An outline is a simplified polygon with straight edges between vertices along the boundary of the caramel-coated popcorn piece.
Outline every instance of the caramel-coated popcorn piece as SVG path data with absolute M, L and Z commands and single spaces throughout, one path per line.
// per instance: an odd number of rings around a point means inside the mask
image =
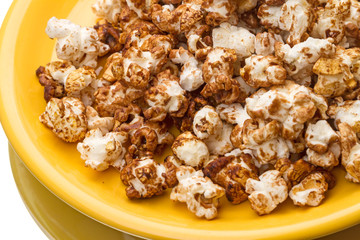
M 304 179 L 297 185 L 292 188 L 289 193 L 289 197 L 293 200 L 294 204 L 298 206 L 319 206 L 322 201 L 325 197 L 325 193 L 328 189 L 328 185 L 324 177 L 320 172 L 316 172 L 309 175 Z
M 288 190 L 287 185 L 285 181 L 281 176 L 280 172 L 276 170 L 269 170 L 261 175 L 258 180 L 250 178 L 246 180 L 246 191 L 249 195 L 248 198 L 251 204 L 251 208 L 259 215 L 269 214 L 271 212 L 281 203 L 287 199 L 288 195 Z
M 284 84 L 286 79 L 287 73 L 285 69 L 282 65 L 281 61 L 275 57 L 270 55 L 268 56 L 254 55 L 245 60 L 245 66 L 240 70 L 241 75 L 245 81 L 248 85 L 254 88 L 265 87 L 270 87 L 276 85 Z
M 128 165 L 121 171 L 120 175 L 121 179 L 125 186 L 127 186 L 126 190 L 126 194 L 128 198 L 132 199 L 145 198 L 150 198 L 154 196 L 160 195 L 168 188 L 174 187 L 177 183 L 176 174 L 176 166 L 169 162 L 162 163 L 158 163 L 150 156 L 148 156 L 134 161 Z
M 163 121 L 168 113 L 173 117 L 183 117 L 187 110 L 189 104 L 188 100 L 186 96 L 186 91 L 182 89 L 180 85 L 176 76 L 172 75 L 168 72 L 164 72 L 158 75 L 158 79 L 164 79 L 155 86 L 146 91 L 145 96 L 145 100 L 150 107 L 144 113 L 145 117 L 153 121 Z M 167 75 L 163 78 L 162 75 Z
M 260 6 L 258 12 L 258 16 L 261 20 L 261 24 L 270 29 L 275 30 L 280 29 L 288 32 L 287 43 L 293 46 L 301 42 L 309 28 L 311 27 L 314 16 L 312 9 L 312 5 L 306 0 L 287 0 L 283 5 L 273 4 L 274 6 L 269 5 L 265 3 Z M 266 2 L 270 3 L 273 1 L 268 1 Z
M 333 55 L 335 52 L 335 46 L 332 42 L 332 39 L 316 39 L 310 37 L 305 41 L 298 44 L 290 48 L 290 45 L 279 42 L 275 43 L 275 55 L 283 62 L 285 67 L 288 72 L 288 75 L 296 81 L 303 84 L 309 85 L 310 81 L 310 77 L 312 74 L 312 69 L 316 61 L 321 57 L 327 57 Z
M 242 154 L 236 157 L 234 156 L 220 157 L 213 160 L 209 162 L 203 170 L 205 176 L 209 177 L 214 183 L 218 184 L 223 187 L 224 187 L 226 196 L 229 201 L 234 204 L 238 204 L 246 200 L 248 196 L 245 191 L 245 185 L 248 178 L 258 179 L 258 171 L 252 160 L 251 156 L 247 154 Z
M 117 82 L 114 84 L 109 86 L 105 86 L 98 89 L 98 90 L 95 94 L 95 108 L 101 116 L 113 116 L 116 110 L 117 109 L 123 106 L 129 105 L 130 104 L 137 99 L 141 98 L 144 94 L 143 91 L 137 89 L 124 87 L 121 83 Z
M 360 142 L 355 133 L 349 124 L 345 123 L 341 123 L 338 125 L 340 132 L 341 139 L 342 158 L 341 162 L 345 169 L 348 174 L 344 177 L 348 180 L 352 182 L 359 183 L 360 181 Z
M 341 42 L 345 35 L 345 27 L 344 20 L 350 13 L 351 0 L 346 0 L 340 1 L 334 0 L 330 0 L 326 2 L 325 7 L 317 7 L 316 10 L 317 19 L 315 23 L 311 32 L 311 36 L 317 38 L 321 38 L 325 39 L 330 37 L 334 39 L 336 44 Z
M 82 140 L 85 136 L 87 129 L 87 121 L 85 111 L 85 106 L 79 99 L 71 97 L 65 97 L 61 99 L 53 98 L 48 102 L 44 113 L 39 117 L 40 121 L 54 132 L 56 136 L 67 142 L 77 142 Z
M 298 137 L 304 127 L 305 122 L 313 118 L 317 111 L 321 117 L 325 119 L 327 118 L 326 111 L 328 107 L 326 100 L 321 96 L 314 94 L 311 89 L 297 84 L 291 81 L 286 81 L 284 85 L 270 87 L 270 90 L 261 89 L 250 97 L 246 99 L 246 106 L 248 114 L 253 118 L 270 119 L 276 120 L 282 123 L 283 126 L 282 131 L 282 136 L 287 139 L 293 140 Z
M 217 215 L 217 210 L 219 206 L 219 200 L 225 193 L 224 189 L 211 181 L 208 177 L 204 177 L 202 170 L 196 171 L 191 167 L 181 166 L 178 170 L 176 174 L 179 184 L 175 187 L 173 189 L 169 198 L 174 201 L 185 202 L 189 210 L 194 213 L 198 217 L 204 217 L 209 220 L 214 219 Z
M 285 158 L 281 158 L 277 160 L 275 166 L 274 164 L 275 169 L 279 171 L 285 180 L 289 189 L 290 189 L 295 185 L 299 184 L 302 180 L 312 172 L 315 170 L 315 166 L 307 162 L 302 159 L 300 159 L 292 163 L 289 159 Z
M 335 119 L 335 123 L 336 123 L 338 127 L 340 123 L 345 123 L 349 124 L 354 131 L 358 134 L 360 133 L 360 100 L 347 100 L 347 101 L 336 103 L 330 106 L 328 112 L 327 112 L 330 117 L 334 119 Z

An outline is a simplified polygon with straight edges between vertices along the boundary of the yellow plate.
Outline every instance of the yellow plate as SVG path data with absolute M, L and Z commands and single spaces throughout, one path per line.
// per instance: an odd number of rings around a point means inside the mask
M 28 170 L 14 151 L 9 145 L 9 153 L 13 175 L 21 196 L 29 211 L 35 220 L 48 237 L 52 239 L 59 239 L 63 240 L 70 239 L 77 239 L 96 240 L 100 239 L 113 240 L 138 240 L 138 238 L 122 233 L 104 225 L 80 213 L 69 206 L 59 199 L 45 188 Z M 355 239 L 358 235 L 360 231 L 360 224 L 356 226 L 317 240 Z
M 90 6 L 95 0 L 65 0 L 59 1 L 37 0 L 15 0 L 3 24 L 0 35 L 0 105 L 1 121 L 8 137 L 15 150 L 33 174 L 56 195 L 75 208 L 93 218 L 115 228 L 134 234 L 152 238 L 220 239 L 226 237 L 230 239 L 249 238 L 253 239 L 270 238 L 276 239 L 307 238 L 328 234 L 360 222 L 360 186 L 344 181 L 344 174 L 339 168 L 336 172 L 338 183 L 334 190 L 329 192 L 325 202 L 318 208 L 298 208 L 293 206 L 289 200 L 268 216 L 259 217 L 250 209 L 248 201 L 235 207 L 224 201 L 218 218 L 212 221 L 200 220 L 187 210 L 184 204 L 170 202 L 168 191 L 165 195 L 148 200 L 129 201 L 126 197 L 118 173 L 114 170 L 98 173 L 85 167 L 74 144 L 66 144 L 58 139 L 37 120 L 45 107 L 45 102 L 42 97 L 42 88 L 39 84 L 34 73 L 38 66 L 46 64 L 51 58 L 55 42 L 48 39 L 44 31 L 47 21 L 50 17 L 67 18 L 81 25 L 93 25 L 95 18 L 91 13 Z

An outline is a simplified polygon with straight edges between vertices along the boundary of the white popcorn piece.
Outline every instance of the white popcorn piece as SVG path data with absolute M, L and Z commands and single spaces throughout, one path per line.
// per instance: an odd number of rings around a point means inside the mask
M 320 153 L 325 153 L 328 149 L 329 144 L 337 140 L 338 140 L 338 136 L 326 120 L 322 120 L 318 121 L 314 124 L 310 123 L 306 131 L 305 138 L 308 147 L 311 149 Z
M 189 132 L 184 132 L 177 137 L 174 142 L 172 146 L 172 150 L 176 157 L 186 165 L 196 168 L 201 168 L 204 162 L 208 160 L 210 155 L 207 147 L 205 143 L 199 139 Z
M 196 171 L 190 167 L 181 166 L 176 173 L 179 184 L 175 187 L 173 189 L 169 198 L 174 201 L 185 202 L 189 210 L 194 213 L 198 217 L 204 217 L 209 220 L 215 218 L 217 215 L 217 209 L 219 205 L 219 200 L 225 193 L 223 188 L 215 184 L 208 178 L 204 176 L 202 170 Z
M 97 60 L 98 56 L 103 56 L 110 51 L 110 47 L 109 46 L 99 41 L 98 35 L 95 29 L 87 27 L 82 27 L 71 22 L 71 21 L 63 19 L 58 19 L 54 17 L 48 21 L 48 24 L 46 30 L 47 35 L 51 38 L 57 38 L 56 50 L 58 58 L 64 60 L 69 61 L 76 67 L 88 66 L 95 68 L 97 65 Z
M 268 214 L 274 210 L 279 204 L 285 201 L 288 196 L 288 190 L 287 185 L 285 181 L 281 176 L 280 172 L 276 170 L 269 170 L 261 175 L 259 178 L 259 181 L 254 179 L 249 178 L 246 183 L 246 193 L 250 194 L 248 198 L 251 204 L 252 209 L 256 211 L 260 215 Z
M 107 169 L 112 165 L 119 165 L 121 166 L 125 164 L 121 163 L 126 152 L 126 148 L 122 145 L 127 141 L 128 137 L 126 133 L 122 132 L 111 132 L 104 135 L 101 130 L 98 128 L 89 131 L 86 135 L 85 139 L 77 145 L 77 149 L 81 154 L 81 158 L 85 161 L 85 165 L 97 171 L 103 171 Z
M 221 47 L 235 49 L 238 59 L 244 59 L 252 55 L 255 51 L 255 35 L 246 29 L 245 28 L 233 26 L 228 23 L 223 23 L 217 28 L 213 29 L 212 38 L 213 36 L 213 47 Z
M 86 115 L 88 123 L 88 130 L 99 129 L 104 134 L 108 133 L 109 132 L 113 129 L 114 125 L 114 118 L 112 117 L 100 117 L 96 110 L 90 106 L 87 106 L 86 109 Z
M 319 206 L 322 201 L 325 197 L 325 193 L 328 189 L 328 185 L 324 177 L 320 172 L 316 172 L 309 175 L 298 184 L 294 186 L 289 193 L 289 197 L 293 200 L 294 204 L 298 206 L 313 206 L 311 207 Z
M 202 66 L 190 52 L 186 50 L 181 47 L 179 50 L 173 50 L 170 54 L 170 58 L 173 63 L 183 65 L 181 70 L 179 83 L 182 88 L 187 91 L 193 91 L 201 87 L 204 83 L 204 82 L 202 74 Z
M 110 22 L 114 24 L 118 24 L 118 18 L 120 14 L 121 10 L 121 0 L 97 0 L 95 4 L 92 5 L 92 10 L 98 17 L 103 18 Z

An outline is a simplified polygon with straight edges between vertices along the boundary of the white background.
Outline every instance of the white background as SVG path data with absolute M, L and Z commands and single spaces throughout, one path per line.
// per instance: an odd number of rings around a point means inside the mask
M 24 205 L 16 187 L 12 174 L 10 164 L 8 152 L 8 142 L 1 126 L 0 128 L 0 157 L 1 161 L 0 166 L 0 193 L 1 191 L 0 200 L 0 239 L 13 240 L 27 239 L 28 240 L 45 240 L 47 238 L 37 225 L 29 213 Z M 1 24 L 11 4 L 12 0 L 0 0 L 0 24 Z

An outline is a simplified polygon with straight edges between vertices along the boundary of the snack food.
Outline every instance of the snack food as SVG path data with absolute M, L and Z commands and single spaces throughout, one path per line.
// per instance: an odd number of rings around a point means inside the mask
M 270 213 L 289 196 L 297 206 L 318 206 L 335 183 L 330 171 L 341 163 L 347 172 L 346 180 L 360 182 L 359 147 L 360 85 L 358 36 L 356 32 L 359 20 L 356 14 L 359 4 L 355 1 L 344 1 L 344 12 L 339 12 L 341 7 L 337 1 L 318 2 L 310 1 L 237 1 L 230 0 L 218 1 L 197 0 L 193 1 L 157 1 L 139 2 L 131 0 L 113 1 L 98 0 L 93 7 L 95 14 L 102 19 L 93 27 L 81 27 L 66 20 L 50 19 L 47 30 L 49 37 L 58 39 L 56 47 L 59 60 L 38 69 L 39 82 L 44 88 L 44 98 L 49 104 L 39 119 L 65 142 L 78 142 L 78 148 L 85 165 L 102 172 L 110 167 L 118 168 L 128 198 L 148 198 L 162 194 L 167 188 L 172 188 L 171 200 L 186 202 L 189 209 L 199 217 L 216 218 L 221 198 L 224 194 L 232 204 L 238 204 L 249 199 L 252 207 L 259 215 Z M 159 158 L 165 147 L 171 147 L 172 153 L 164 162 Z M 107 59 L 103 71 L 98 67 L 100 58 Z M 335 20 L 333 25 L 323 26 L 331 17 Z M 178 128 L 180 135 L 171 129 Z M 331 12 L 340 13 L 335 18 Z

